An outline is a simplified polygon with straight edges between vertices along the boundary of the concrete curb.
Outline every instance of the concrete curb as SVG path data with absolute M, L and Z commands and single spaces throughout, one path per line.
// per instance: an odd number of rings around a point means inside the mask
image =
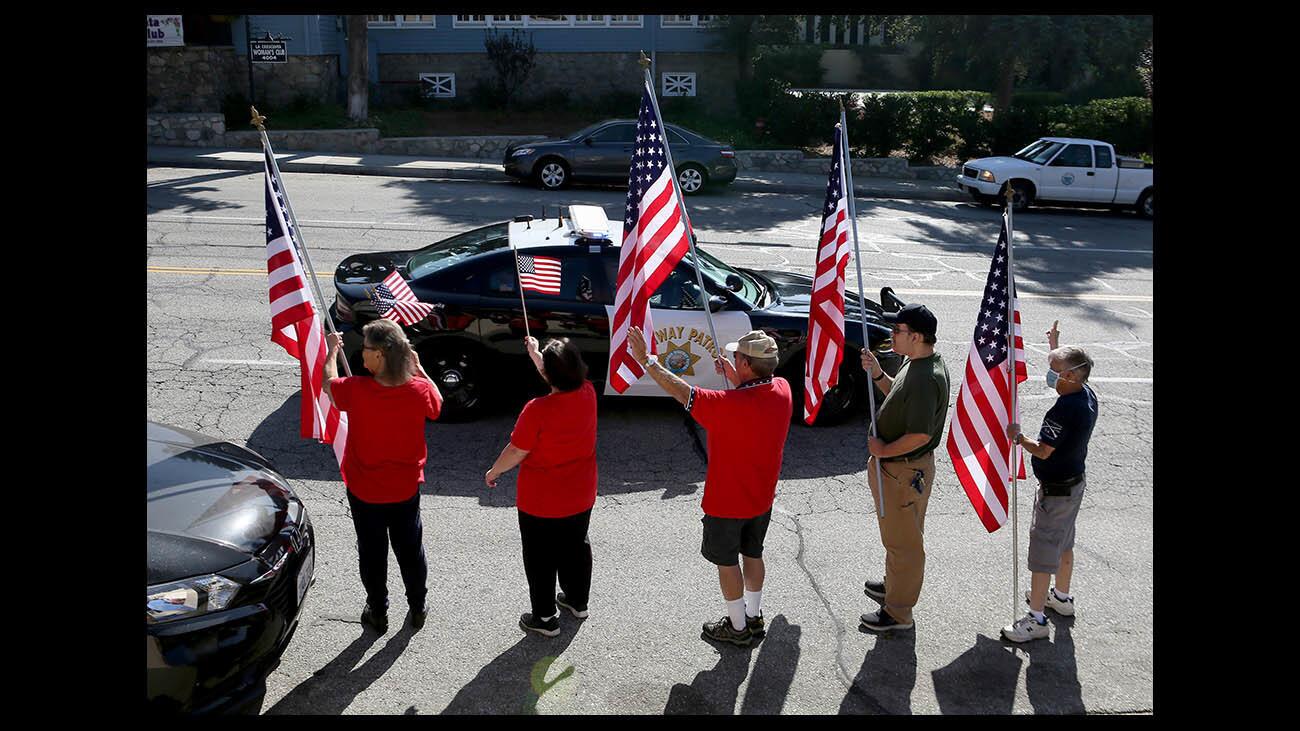
M 472 161 L 447 161 L 451 166 L 436 163 L 405 165 L 370 164 L 350 162 L 308 162 L 282 159 L 278 162 L 281 172 L 364 175 L 464 181 L 508 182 L 514 180 L 505 176 L 500 165 L 483 164 Z M 969 196 L 954 188 L 945 187 L 932 183 L 923 187 L 914 187 L 910 181 L 882 185 L 855 181 L 854 190 L 857 197 L 960 202 L 970 201 Z M 147 164 L 250 171 L 262 170 L 261 159 L 232 159 L 192 153 L 170 154 L 149 149 Z M 742 192 L 818 194 L 825 195 L 825 182 L 807 182 L 748 177 L 742 174 L 728 188 Z M 313 153 L 313 157 L 329 156 Z

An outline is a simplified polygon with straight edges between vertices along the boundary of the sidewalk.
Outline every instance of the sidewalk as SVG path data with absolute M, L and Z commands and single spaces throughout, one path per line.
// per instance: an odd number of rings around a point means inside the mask
M 369 154 L 338 154 L 284 151 L 275 153 L 281 172 L 297 172 L 427 178 L 457 181 L 504 181 L 513 179 L 504 174 L 502 165 L 478 159 L 434 159 L 411 156 Z M 242 170 L 261 170 L 263 157 L 259 151 L 174 146 L 147 146 L 147 164 Z M 858 197 L 964 202 L 970 199 L 950 182 L 883 178 L 859 178 L 854 180 L 854 190 Z M 826 193 L 826 176 L 812 174 L 742 170 L 729 189 L 747 192 L 776 193 Z

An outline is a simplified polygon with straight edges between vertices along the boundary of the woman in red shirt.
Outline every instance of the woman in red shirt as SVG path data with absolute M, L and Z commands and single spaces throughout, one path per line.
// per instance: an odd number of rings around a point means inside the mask
M 539 352 L 536 338 L 525 339 L 529 356 L 551 389 L 550 394 L 529 401 L 521 412 L 508 443 L 484 478 L 488 487 L 495 487 L 500 475 L 521 464 L 517 485 L 517 503 L 524 563 L 532 611 L 521 616 L 520 628 L 553 637 L 559 634 L 557 602 L 579 618 L 586 618 L 592 570 L 592 555 L 587 533 L 597 489 L 596 440 L 596 392 L 586 377 L 587 369 L 576 346 L 566 338 L 552 339 Z M 561 592 L 554 595 L 557 576 Z
M 363 363 L 373 376 L 337 377 L 336 357 L 342 338 L 336 333 L 329 334 L 323 389 L 338 409 L 348 413 L 348 434 L 341 468 L 356 533 L 360 575 L 368 599 L 360 620 L 382 634 L 387 631 L 387 564 L 389 537 L 398 562 L 406 592 L 412 626 L 418 630 L 426 623 L 427 564 L 422 542 L 422 525 L 419 507 L 419 485 L 423 483 L 426 458 L 425 419 L 438 419 L 442 403 L 441 393 L 422 368 L 401 328 L 391 320 L 380 319 L 363 326 Z

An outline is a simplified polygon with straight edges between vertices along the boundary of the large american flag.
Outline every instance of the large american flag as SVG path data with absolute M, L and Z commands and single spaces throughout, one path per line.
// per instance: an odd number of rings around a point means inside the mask
M 433 305 L 420 302 L 398 271 L 394 270 L 371 292 L 371 300 L 382 317 L 395 321 L 403 325 L 412 325 L 425 319 L 434 309 Z
M 662 121 L 657 118 L 651 99 L 652 90 L 646 85 L 639 110 L 634 154 L 631 159 L 623 234 L 611 331 L 609 383 L 620 394 L 645 373 L 643 367 L 627 350 L 627 333 L 629 326 L 637 326 L 650 337 L 650 352 L 657 352 L 648 301 L 689 248 L 689 229 L 682 217 L 673 172 L 668 164 Z
M 1027 379 L 1019 309 L 1015 297 L 1014 277 L 1009 270 L 1006 214 L 991 264 L 959 394 L 950 424 L 947 446 L 958 479 L 987 531 L 996 531 L 1008 518 L 1009 440 L 1006 435 L 1008 423 L 1019 423 L 1019 414 L 1011 415 L 1012 387 L 1008 373 L 1007 298 L 1011 295 L 1014 314 L 1014 358 L 1017 384 Z M 1026 477 L 1021 449 L 1017 446 L 1018 478 Z
M 811 425 L 819 412 L 824 394 L 837 384 L 845 339 L 844 312 L 845 274 L 850 252 L 848 211 L 844 170 L 842 166 L 844 133 L 840 124 L 835 125 L 832 162 L 822 220 L 822 232 L 817 251 L 815 276 L 810 304 L 808 345 L 806 351 L 804 400 L 805 422 Z
M 522 289 L 535 291 L 547 294 L 559 294 L 561 282 L 561 263 L 560 259 L 553 257 L 525 255 L 518 255 L 519 278 Z
M 337 460 L 341 466 L 347 435 L 347 419 L 323 393 L 323 375 L 327 352 L 322 323 L 313 302 L 299 253 L 299 245 L 286 208 L 284 187 L 273 170 L 270 150 L 264 150 L 266 219 L 266 247 L 272 332 L 271 338 L 300 363 L 301 395 L 300 436 L 332 444 Z

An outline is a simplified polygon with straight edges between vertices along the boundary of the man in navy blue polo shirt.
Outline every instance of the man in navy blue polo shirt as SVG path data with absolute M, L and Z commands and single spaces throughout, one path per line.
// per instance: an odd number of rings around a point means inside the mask
M 1086 483 L 1085 466 L 1088 445 L 1098 414 L 1097 394 L 1086 384 L 1094 361 L 1079 347 L 1058 347 L 1059 332 L 1056 321 L 1047 335 L 1050 349 L 1047 382 L 1060 396 L 1044 418 L 1038 441 L 1022 435 L 1018 424 L 1008 425 L 1007 436 L 1030 453 L 1033 472 L 1039 483 L 1030 533 L 1028 567 L 1031 573 L 1031 589 L 1025 594 L 1030 610 L 1026 616 L 1002 629 L 1002 635 L 1010 641 L 1019 642 L 1048 637 L 1049 632 L 1044 609 L 1049 608 L 1063 616 L 1074 615 L 1074 599 L 1069 590 L 1073 567 L 1075 524 Z M 1049 591 L 1049 580 L 1054 573 L 1057 585 Z

